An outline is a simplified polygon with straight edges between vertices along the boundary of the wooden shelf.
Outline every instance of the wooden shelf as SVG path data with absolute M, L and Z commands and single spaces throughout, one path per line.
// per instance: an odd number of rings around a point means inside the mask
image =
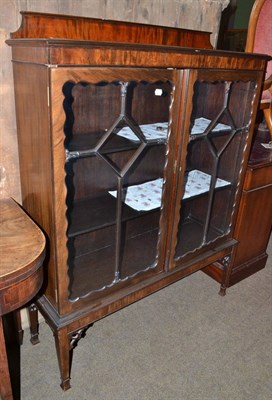
M 179 228 L 180 235 L 178 238 L 178 242 L 176 248 L 176 257 L 180 257 L 186 254 L 191 251 L 193 251 L 199 248 L 203 245 L 203 234 L 204 226 L 201 222 L 196 220 L 189 217 L 182 224 L 181 230 Z M 206 242 L 212 241 L 218 237 L 219 231 L 211 228 L 210 228 Z
M 74 203 L 74 205 L 71 218 L 69 216 L 67 220 L 71 219 L 68 232 L 68 237 L 70 238 L 99 229 L 100 229 L 116 224 L 116 199 L 108 193 L 95 197 L 82 199 Z M 122 202 L 123 207 L 122 218 L 122 222 L 141 216 L 148 213 L 158 211 L 158 208 L 147 212 L 140 212 L 135 210 L 123 203 Z
M 129 127 L 125 127 L 116 133 L 112 133 L 103 146 L 100 151 L 101 154 L 104 154 L 122 151 L 130 150 L 134 148 L 138 148 L 141 142 L 131 130 L 131 136 L 130 133 L 122 135 L 122 131 L 126 130 Z M 69 152 L 81 152 L 94 150 L 96 147 L 98 142 L 102 139 L 105 134 L 105 131 L 101 132 L 92 132 L 81 134 L 76 134 L 70 141 L 66 139 L 67 142 L 66 147 Z M 190 140 L 202 138 L 206 136 L 205 129 L 211 121 L 202 117 L 197 119 L 190 133 Z M 209 133 L 215 136 L 224 135 L 228 134 L 232 131 L 231 127 L 220 123 L 215 126 L 215 128 Z M 151 136 L 146 139 L 148 145 L 167 144 L 167 133 L 163 136 L 153 137 Z M 153 124 L 148 124 L 139 126 L 144 133 L 147 127 L 158 125 L 158 132 L 160 132 L 160 125 L 162 125 L 162 130 L 165 130 L 164 127 L 166 123 L 155 123 Z M 204 120 L 204 125 L 203 123 L 199 125 L 198 120 Z
M 106 133 L 105 131 L 101 132 L 93 132 L 81 134 L 76 134 L 70 141 L 67 139 L 66 147 L 68 151 L 68 158 L 78 158 L 88 156 L 96 155 L 96 146 Z M 141 142 L 129 127 L 122 127 L 119 132 L 113 132 L 98 151 L 102 154 L 107 154 L 130 150 L 138 148 Z M 190 133 L 190 140 L 205 138 L 206 136 L 205 130 L 211 121 L 205 118 L 201 117 L 196 119 L 193 127 Z M 220 136 L 229 134 L 233 130 L 230 126 L 219 123 L 209 132 L 209 136 Z M 158 145 L 167 143 L 167 130 L 165 134 L 157 137 L 147 136 L 147 145 Z M 144 133 L 153 126 L 157 126 L 159 134 L 160 132 L 160 128 L 165 131 L 165 127 L 166 123 L 156 123 L 152 124 L 148 124 L 139 126 Z M 129 132 L 123 134 L 122 131 L 131 131 Z M 155 132 L 156 128 L 152 130 Z
M 68 237 L 74 237 L 78 235 L 107 227 L 116 223 L 116 198 L 108 193 L 104 193 L 96 197 L 86 198 L 74 202 L 73 208 L 70 214 L 68 209 L 68 218 L 69 224 Z M 194 198 L 204 195 L 209 191 L 210 176 L 207 174 L 197 170 L 195 170 L 188 173 L 183 199 L 187 201 Z M 143 215 L 147 213 L 159 211 L 161 200 L 156 199 L 152 209 L 139 211 L 131 207 L 129 201 L 126 205 L 126 200 L 122 202 L 123 209 L 122 212 L 122 220 L 123 222 Z M 229 187 L 230 183 L 226 181 L 218 179 L 217 190 Z M 129 193 L 129 189 L 139 188 L 154 182 L 153 181 L 142 184 L 132 186 L 128 188 L 127 193 Z M 156 181 L 160 180 L 162 183 L 162 178 L 158 178 Z
M 94 291 L 102 290 L 107 287 L 111 287 L 114 283 L 115 276 L 114 271 L 115 246 L 111 245 L 93 252 L 91 252 L 75 258 L 74 265 L 69 267 L 71 277 L 70 294 L 70 299 L 75 299 L 86 295 Z M 158 228 L 132 237 L 125 241 L 122 246 L 122 251 L 120 255 L 121 262 L 120 271 L 120 280 L 125 279 L 152 267 L 155 261 L 158 236 Z
M 71 158 L 77 159 L 78 158 L 95 155 L 97 146 L 100 140 L 102 140 L 106 132 L 93 132 L 81 134 L 77 134 L 72 138 L 70 140 L 66 139 L 66 148 L 68 152 L 68 159 Z M 108 154 L 136 149 L 140 146 L 141 142 L 131 130 L 131 135 L 126 136 L 122 136 L 121 131 L 128 128 L 126 127 L 117 132 L 113 131 L 99 150 L 100 154 Z M 155 145 L 165 145 L 167 142 L 167 133 L 163 136 L 153 137 L 155 138 L 149 137 L 146 138 L 146 145 L 150 146 Z M 146 125 L 139 125 L 145 133 L 144 127 L 148 126 L 152 126 L 153 124 L 150 124 Z M 162 124 L 154 124 L 159 126 Z
M 207 129 L 211 123 L 212 121 L 209 119 L 203 117 L 200 117 L 196 118 L 190 132 L 190 140 L 193 140 L 202 138 L 206 137 L 207 133 L 206 134 Z M 230 126 L 219 122 L 217 123 L 216 123 L 212 130 L 209 131 L 209 136 L 219 136 L 228 134 L 234 129 Z
M 100 291 L 112 286 L 119 281 L 114 282 L 115 277 L 114 273 L 115 245 L 113 244 L 75 258 L 73 265 L 69 267 L 71 279 L 70 298 L 74 299 L 85 296 L 94 291 Z M 158 236 L 158 229 L 153 229 L 155 230 L 142 232 L 141 234 L 129 238 L 122 244 L 121 264 L 120 269 L 121 273 L 120 280 L 125 279 L 152 267 L 155 261 Z M 203 236 L 203 225 L 198 221 L 188 218 L 182 225 L 182 234 L 179 238 L 176 250 L 176 257 L 180 257 L 197 248 L 201 247 Z M 218 237 L 218 231 L 214 229 L 209 229 L 208 241 L 212 241 Z
M 78 134 L 74 136 L 66 146 L 69 152 L 80 152 L 89 151 L 96 148 L 97 144 L 102 138 L 105 132 L 92 132 L 85 134 Z M 116 135 L 112 135 L 107 141 L 104 145 L 100 152 L 103 154 L 108 153 L 112 153 L 121 151 L 130 150 L 139 147 L 139 144 L 131 141 L 120 136 Z

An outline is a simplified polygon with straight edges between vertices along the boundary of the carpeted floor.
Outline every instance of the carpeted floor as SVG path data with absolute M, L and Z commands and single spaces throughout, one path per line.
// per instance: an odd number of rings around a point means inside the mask
M 74 353 L 71 380 L 72 388 L 66 392 L 61 391 L 58 366 L 53 337 L 50 329 L 44 322 L 40 326 L 40 345 L 32 346 L 28 339 L 28 330 L 25 331 L 24 343 L 21 349 L 21 400 L 55 400 L 60 399 L 75 400 L 272 400 L 272 241 L 270 239 L 269 260 L 265 269 L 229 289 L 226 296 L 222 298 L 218 294 L 219 285 L 200 271 L 169 287 L 98 322 L 88 330 L 85 338 L 81 339 Z

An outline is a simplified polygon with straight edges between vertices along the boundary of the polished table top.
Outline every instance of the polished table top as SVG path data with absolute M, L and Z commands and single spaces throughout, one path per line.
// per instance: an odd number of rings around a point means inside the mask
M 14 283 L 24 279 L 33 274 L 41 265 L 44 259 L 45 245 L 45 238 L 43 234 L 33 221 L 29 218 L 21 207 L 12 199 L 0 199 L 0 290 L 6 288 Z

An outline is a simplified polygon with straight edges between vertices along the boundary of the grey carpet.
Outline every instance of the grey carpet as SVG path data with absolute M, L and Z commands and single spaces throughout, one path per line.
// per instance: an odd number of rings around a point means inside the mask
M 52 332 L 45 322 L 40 325 L 40 344 L 32 346 L 28 339 L 28 330 L 25 331 L 24 343 L 21 349 L 21 400 L 57 399 L 76 400 L 266 400 L 272 399 L 272 242 L 270 239 L 269 252 L 270 256 L 266 268 L 229 289 L 226 296 L 222 298 L 218 294 L 219 285 L 203 273 L 199 272 L 98 322 L 88 330 L 85 338 L 81 339 L 74 353 L 71 380 L 72 388 L 65 393 L 60 388 L 59 373 Z

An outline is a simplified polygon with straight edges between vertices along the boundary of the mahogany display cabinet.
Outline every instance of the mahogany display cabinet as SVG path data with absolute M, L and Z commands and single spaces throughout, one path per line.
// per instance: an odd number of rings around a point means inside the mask
M 218 260 L 230 257 L 237 242 L 233 235 L 262 83 L 268 56 L 225 52 L 212 50 L 206 33 L 159 27 L 44 14 L 23 13 L 22 27 L 7 41 L 12 50 L 23 206 L 45 232 L 48 240 L 46 273 L 44 288 L 31 311 L 33 342 L 37 341 L 36 305 L 54 333 L 61 375 L 61 385 L 64 390 L 70 388 L 70 364 L 73 348 L 89 326 L 98 320 Z

